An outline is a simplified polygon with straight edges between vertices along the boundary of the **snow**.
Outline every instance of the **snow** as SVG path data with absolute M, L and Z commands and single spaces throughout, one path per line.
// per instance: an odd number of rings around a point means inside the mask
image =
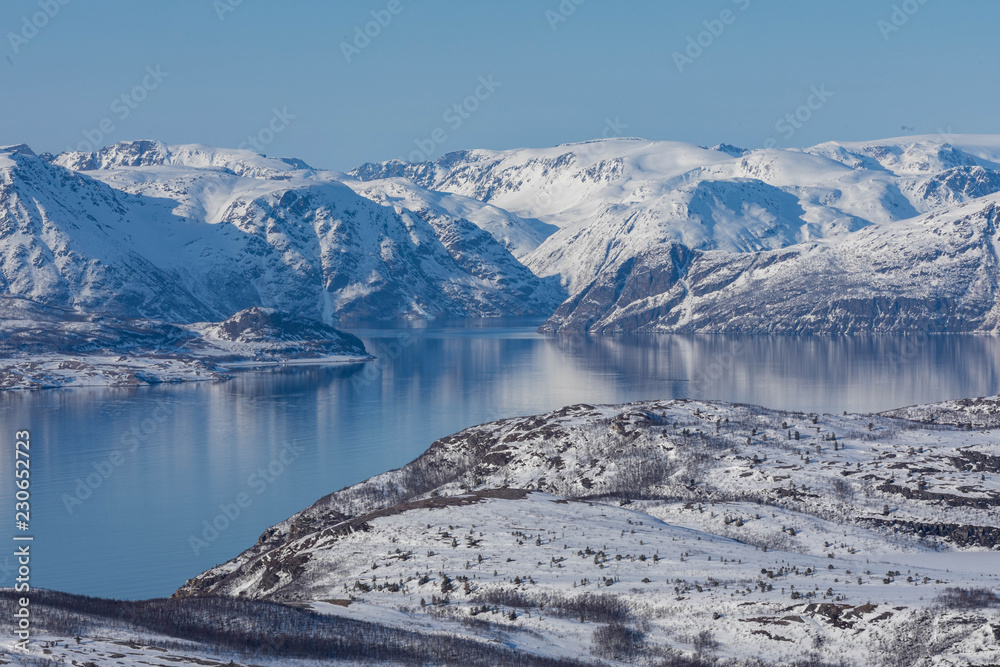
M 831 142 L 808 148 L 748 150 L 636 139 L 600 140 L 547 148 L 449 153 L 433 163 L 368 163 L 348 174 L 312 169 L 299 161 L 198 145 L 169 146 L 153 141 L 125 142 L 91 153 L 66 153 L 48 163 L 21 147 L 5 152 L 1 215 L 9 220 L 0 249 L 0 270 L 13 293 L 60 305 L 179 321 L 221 319 L 249 305 L 275 305 L 331 322 L 336 318 L 549 315 L 563 302 L 546 327 L 549 331 L 672 331 L 786 333 L 910 332 L 938 301 L 924 289 L 916 300 L 899 297 L 941 271 L 940 285 L 971 315 L 933 322 L 934 330 L 992 331 L 996 323 L 989 251 L 982 236 L 971 245 L 934 222 L 936 213 L 968 217 L 987 210 L 1000 186 L 1000 138 L 987 136 L 943 135 L 864 142 Z M 780 306 L 776 322 L 732 307 L 750 302 L 740 289 Z M 776 295 L 823 291 L 832 284 L 827 312 L 814 312 L 808 299 L 782 304 Z M 873 263 L 893 270 L 865 272 Z M 897 270 L 916 264 L 920 271 Z
M 372 359 L 359 339 L 318 322 L 300 319 L 274 311 L 255 309 L 240 312 L 223 322 L 201 323 L 181 326 L 147 320 L 122 319 L 52 308 L 24 299 L 5 297 L 0 299 L 0 389 L 27 389 L 88 386 L 132 386 L 168 382 L 228 380 L 228 369 L 304 364 L 364 363 Z
M 433 215 L 421 217 L 398 203 L 385 207 L 355 193 L 333 173 L 301 168 L 299 162 L 195 145 L 169 147 L 155 142 L 124 142 L 92 154 L 62 154 L 49 163 L 34 155 L 4 152 L 6 169 L 0 172 L 0 219 L 7 221 L 0 242 L 0 273 L 10 293 L 54 305 L 179 322 L 221 319 L 250 306 L 279 306 L 298 315 L 331 321 L 339 317 L 492 316 L 550 312 L 564 296 L 556 284 L 542 282 L 508 252 L 538 242 L 542 227 L 472 201 L 436 204 Z M 392 260 L 381 260 L 377 248 L 388 240 L 398 248 Z M 423 202 L 438 199 L 432 193 L 415 193 L 411 203 L 424 212 Z M 500 242 L 476 225 L 494 227 Z M 358 277 L 378 276 L 359 286 Z
M 419 186 L 483 200 L 527 219 L 534 218 L 559 229 L 522 259 L 538 276 L 558 276 L 576 302 L 568 301 L 545 328 L 554 331 L 720 331 L 791 332 L 811 321 L 808 309 L 796 309 L 781 323 L 739 322 L 735 312 L 710 312 L 697 322 L 690 322 L 700 305 L 690 302 L 693 293 L 712 289 L 689 279 L 662 295 L 646 286 L 648 273 L 691 272 L 684 263 L 663 265 L 654 257 L 671 254 L 674 244 L 697 253 L 720 253 L 711 269 L 744 261 L 738 255 L 752 255 L 754 263 L 771 262 L 775 252 L 790 247 L 803 254 L 820 239 L 846 242 L 836 261 L 860 267 L 873 260 L 867 256 L 852 257 L 851 239 L 862 230 L 878 229 L 931 212 L 958 210 L 1000 189 L 1000 137 L 944 135 L 865 142 L 831 142 L 810 148 L 745 150 L 710 149 L 685 143 L 611 139 L 545 148 L 450 153 L 433 163 L 390 163 L 362 165 L 351 174 L 365 180 L 404 176 Z M 833 333 L 882 329 L 885 325 L 847 321 L 835 314 L 827 325 Z M 901 258 L 888 229 L 889 250 L 872 249 L 883 263 Z M 766 284 L 779 294 L 800 290 L 770 278 Z M 827 283 L 815 277 L 801 289 L 822 291 Z M 856 290 L 872 300 L 883 296 L 861 283 Z M 982 318 L 992 298 L 988 293 L 975 304 Z M 734 302 L 733 294 L 717 294 L 719 303 Z M 646 313 L 665 313 L 668 321 L 662 323 Z M 911 284 L 886 281 L 903 292 Z M 635 272 L 631 263 L 643 264 L 643 272 Z M 807 269 L 795 265 L 796 275 Z
M 146 633 L 142 634 L 129 633 L 122 637 L 113 629 L 98 629 L 97 633 L 82 632 L 77 643 L 76 638 L 44 632 L 36 634 L 27 653 L 15 647 L 14 642 L 4 638 L 0 643 L 0 656 L 17 661 L 29 656 L 35 660 L 46 661 L 32 664 L 75 665 L 113 665 L 123 667 L 147 667 L 151 665 L 200 665 L 208 667 L 225 667 L 233 664 L 233 660 L 241 660 L 243 656 L 221 653 L 194 642 L 184 641 L 178 638 Z M 286 667 L 317 667 L 326 661 L 304 660 L 281 658 L 254 657 L 254 665 L 280 665 Z
M 579 617 L 585 594 L 605 594 L 624 605 L 624 621 L 645 628 L 647 645 L 692 654 L 697 633 L 707 630 L 718 644 L 715 657 L 738 660 L 754 656 L 782 665 L 808 652 L 816 658 L 864 665 L 887 649 L 915 657 L 908 664 L 987 664 L 1000 658 L 993 631 L 1000 622 L 1000 604 L 973 610 L 951 609 L 936 602 L 951 588 L 998 589 L 1000 534 L 994 507 L 1000 500 L 1000 448 L 991 429 L 968 430 L 871 415 L 812 415 L 706 401 L 674 400 L 611 406 L 571 406 L 551 413 L 484 424 L 437 442 L 418 461 L 331 495 L 270 530 L 249 551 L 187 583 L 181 593 L 236 595 L 309 605 L 318 611 L 432 632 L 499 637 L 524 650 L 555 657 L 586 657 L 599 621 Z M 913 415 L 949 414 L 952 405 L 911 408 Z M 962 525 L 994 531 L 984 544 Z M 903 645 L 911 632 L 928 633 L 918 647 Z M 935 526 L 949 528 L 940 537 L 926 531 Z M 470 617 L 489 624 L 468 626 Z M 437 473 L 438 482 L 418 481 Z

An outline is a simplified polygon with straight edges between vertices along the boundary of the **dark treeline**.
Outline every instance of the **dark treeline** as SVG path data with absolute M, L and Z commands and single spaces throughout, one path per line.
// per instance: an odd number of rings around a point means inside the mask
M 520 591 L 508 589 L 491 589 L 473 598 L 472 602 L 486 605 L 527 609 L 539 609 L 551 615 L 566 618 L 577 618 L 582 622 L 611 623 L 626 623 L 632 621 L 632 614 L 627 600 L 615 595 L 593 593 L 589 592 L 574 596 L 559 594 L 543 594 L 530 595 Z
M 335 659 L 377 663 L 428 664 L 457 664 L 488 667 L 497 665 L 559 667 L 587 664 L 569 660 L 558 660 L 531 655 L 493 644 L 446 635 L 426 635 L 367 622 L 326 615 L 269 602 L 217 597 L 124 601 L 88 597 L 35 589 L 30 596 L 34 625 L 56 635 L 70 637 L 86 633 L 88 628 L 114 628 L 126 631 L 155 633 L 198 643 L 212 651 L 250 656 L 274 656 L 320 659 Z M 9 619 L 19 594 L 4 588 L 0 593 L 0 615 Z

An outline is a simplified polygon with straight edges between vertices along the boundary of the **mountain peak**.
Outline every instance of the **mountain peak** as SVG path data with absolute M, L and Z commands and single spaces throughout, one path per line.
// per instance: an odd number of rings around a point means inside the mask
M 26 144 L 23 143 L 9 146 L 0 146 L 0 153 L 21 154 L 35 156 L 34 151 Z
M 742 148 L 726 143 L 721 143 L 713 147 L 710 149 L 720 152 L 725 153 L 735 158 L 738 157 L 743 157 L 752 152 L 747 149 Z
M 92 152 L 64 152 L 55 157 L 53 161 L 61 166 L 77 171 L 105 170 L 142 167 L 171 166 L 224 169 L 237 175 L 255 178 L 273 178 L 290 171 L 314 169 L 298 158 L 273 158 L 245 149 L 228 149 L 196 144 L 167 145 L 162 142 L 151 140 L 120 141 Z
M 57 164 L 76 171 L 86 171 L 100 169 L 109 169 L 119 167 L 141 167 L 165 164 L 169 154 L 166 145 L 161 142 L 149 140 L 139 140 L 137 141 L 125 141 L 101 148 L 93 152 L 82 152 L 78 151 L 62 153 L 55 158 Z

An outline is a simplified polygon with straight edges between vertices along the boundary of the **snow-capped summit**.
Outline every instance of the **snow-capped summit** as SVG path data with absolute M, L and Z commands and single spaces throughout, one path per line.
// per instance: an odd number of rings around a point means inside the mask
M 864 142 L 828 142 L 803 150 L 812 154 L 825 156 L 843 162 L 853 168 L 884 169 L 898 176 L 936 173 L 957 167 L 978 165 L 992 169 L 1000 169 L 1000 143 L 993 136 L 932 136 L 928 135 Z
M 53 161 L 61 166 L 78 171 L 105 170 L 133 167 L 147 167 L 168 165 L 204 169 L 228 170 L 237 175 L 250 178 L 268 178 L 298 169 L 311 170 L 310 166 L 298 159 L 270 158 L 245 149 L 222 149 L 196 144 L 167 146 L 161 142 L 148 140 L 120 142 L 93 152 L 66 152 L 54 157 Z

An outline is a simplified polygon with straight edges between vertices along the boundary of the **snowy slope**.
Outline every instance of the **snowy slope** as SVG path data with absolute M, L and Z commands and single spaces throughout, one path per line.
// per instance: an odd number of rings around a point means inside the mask
M 219 320 L 250 306 L 276 306 L 315 319 L 552 315 L 544 331 L 712 331 L 831 333 L 996 330 L 992 212 L 1000 186 L 1000 137 L 952 136 L 825 144 L 805 149 L 753 150 L 628 139 L 602 140 L 543 149 L 457 151 L 431 163 L 368 163 L 348 175 L 313 169 L 300 161 L 195 145 L 169 146 L 156 142 L 126 142 L 93 152 L 38 158 L 22 145 L 0 153 L 0 289 L 54 305 L 176 321 Z
M 159 141 L 141 140 L 140 141 L 122 142 L 102 148 L 94 152 L 68 152 L 60 154 L 52 159 L 54 163 L 75 171 L 109 170 L 136 167 L 164 166 L 168 165 L 201 169 L 216 169 L 228 171 L 238 176 L 250 178 L 280 178 L 295 170 L 312 170 L 310 166 L 298 159 L 271 158 L 243 149 L 225 149 L 195 144 L 168 146 Z
M 996 192 L 1000 138 L 970 136 L 968 145 L 950 136 L 969 152 L 935 137 L 913 137 L 865 144 L 825 144 L 808 150 L 745 150 L 722 146 L 711 149 L 675 142 L 652 142 L 635 139 L 611 139 L 539 149 L 500 151 L 463 151 L 446 155 L 433 163 L 412 164 L 396 162 L 366 164 L 351 173 L 362 179 L 405 177 L 424 187 L 466 195 L 557 226 L 562 229 L 527 260 L 540 276 L 558 272 L 570 285 L 571 295 L 595 278 L 602 266 L 658 243 L 673 240 L 693 249 L 745 251 L 782 247 L 798 241 L 840 235 L 867 225 L 906 218 L 942 205 Z
M 142 242 L 168 235 L 165 222 L 170 210 L 157 200 L 148 203 L 85 176 L 48 163 L 30 153 L 0 153 L 0 292 L 60 306 L 79 307 L 94 311 L 125 312 L 139 317 L 154 316 L 169 320 L 183 320 L 208 309 L 179 284 L 168 268 L 148 256 Z
M 397 212 L 409 211 L 428 221 L 437 218 L 456 218 L 470 221 L 490 234 L 519 260 L 537 247 L 557 229 L 553 226 L 533 219 L 525 220 L 503 209 L 457 194 L 436 192 L 422 188 L 405 179 L 399 178 L 389 178 L 380 180 L 368 181 L 345 180 L 345 184 L 352 188 L 361 195 L 378 203 L 396 208 Z
M 1000 503 L 1000 451 L 990 430 L 942 427 L 873 415 L 810 415 L 713 402 L 679 400 L 611 406 L 571 406 L 552 413 L 480 425 L 438 441 L 414 463 L 338 492 L 265 532 L 257 544 L 236 558 L 186 583 L 177 596 L 223 595 L 309 605 L 321 613 L 452 632 L 504 633 L 509 644 L 556 657 L 600 657 L 618 664 L 656 664 L 656 656 L 732 660 L 760 657 L 767 664 L 789 664 L 800 657 L 859 665 L 991 664 L 999 658 L 1000 608 L 995 554 L 1000 545 L 996 508 Z
M 997 332 L 1000 322 L 997 255 L 1000 195 L 993 194 L 941 211 L 902 221 L 871 226 L 845 237 L 793 245 L 783 249 L 753 253 L 690 250 L 678 244 L 647 250 L 601 276 L 556 311 L 542 330 L 607 332 L 637 330 L 643 331 L 757 333 L 882 333 Z

